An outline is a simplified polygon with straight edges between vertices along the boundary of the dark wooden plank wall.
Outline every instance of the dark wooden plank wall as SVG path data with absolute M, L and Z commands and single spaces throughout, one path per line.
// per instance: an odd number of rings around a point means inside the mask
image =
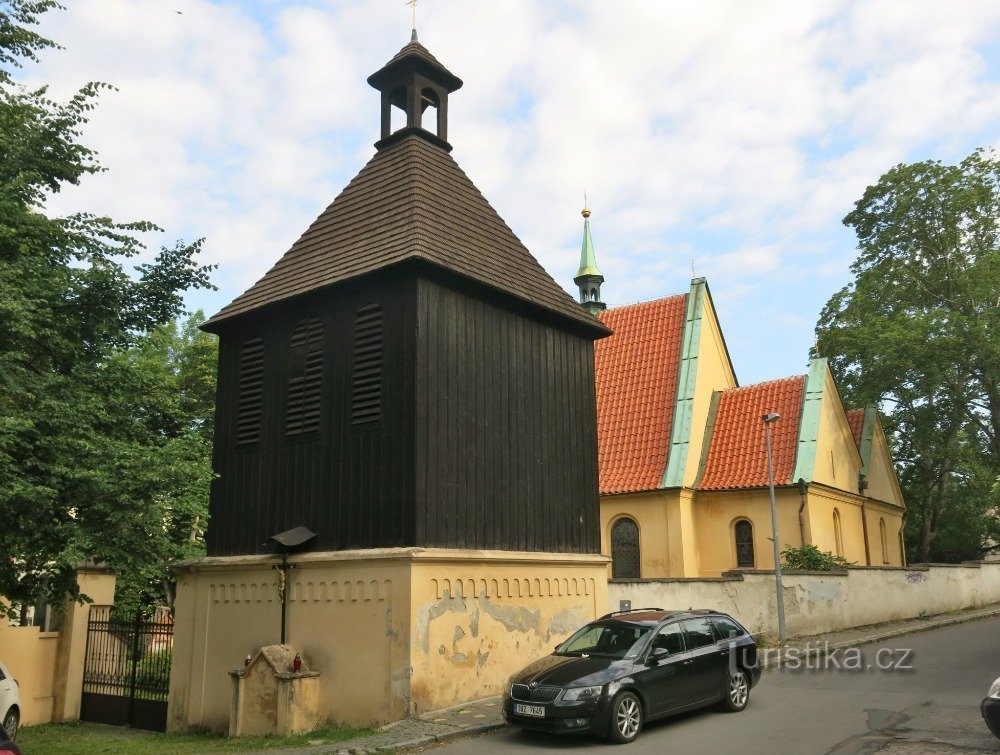
M 213 483 L 206 541 L 209 555 L 268 553 L 267 537 L 295 526 L 305 525 L 320 535 L 313 549 L 324 550 L 413 544 L 413 427 L 412 398 L 414 348 L 415 282 L 390 275 L 364 283 L 355 282 L 285 306 L 270 308 L 263 317 L 241 318 L 237 332 L 221 333 L 214 464 L 219 477 Z M 298 439 L 285 437 L 285 404 L 288 381 L 288 351 L 293 325 L 303 317 L 317 317 L 324 323 L 324 349 L 322 419 L 319 435 Z M 351 428 L 350 413 L 354 316 L 358 308 L 374 301 L 382 305 L 384 329 L 382 419 L 375 427 Z M 264 392 L 261 441 L 252 447 L 236 448 L 234 438 L 240 346 L 244 341 L 257 336 L 265 340 Z
M 598 553 L 600 548 L 593 345 L 591 338 L 559 329 L 494 301 L 474 297 L 426 277 L 420 280 L 417 297 L 419 329 L 416 394 L 416 535 L 419 545 L 463 548 Z

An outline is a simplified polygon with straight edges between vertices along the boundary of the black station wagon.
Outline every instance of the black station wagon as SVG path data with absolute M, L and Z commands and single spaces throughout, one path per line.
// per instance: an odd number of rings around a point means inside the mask
M 717 703 L 724 711 L 737 712 L 747 707 L 750 689 L 760 680 L 756 642 L 738 622 L 723 613 L 706 610 L 667 611 L 656 607 L 608 614 L 587 625 L 557 647 L 554 653 L 529 665 L 509 680 L 503 699 L 504 718 L 509 724 L 523 728 L 561 733 L 585 732 L 605 736 L 621 744 L 636 739 L 646 721 Z

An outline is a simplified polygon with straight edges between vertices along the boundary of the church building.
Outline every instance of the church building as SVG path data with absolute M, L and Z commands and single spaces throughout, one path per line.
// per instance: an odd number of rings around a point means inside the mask
M 825 358 L 812 358 L 806 374 L 745 386 L 738 383 L 706 279 L 694 278 L 688 293 L 610 309 L 601 301 L 600 286 L 604 280 L 597 265 L 590 227 L 590 211 L 586 209 L 580 267 L 576 277 L 581 305 L 615 332 L 595 345 L 595 369 L 597 390 L 602 551 L 611 556 L 613 579 L 715 577 L 734 569 L 774 569 L 763 414 L 781 415 L 771 424 L 774 480 L 781 550 L 809 543 L 858 565 L 902 566 L 905 559 L 901 532 L 905 505 L 876 408 L 845 409 Z

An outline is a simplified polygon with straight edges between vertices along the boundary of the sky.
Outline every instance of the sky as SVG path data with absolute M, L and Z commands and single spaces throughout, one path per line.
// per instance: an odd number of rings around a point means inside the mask
M 994 0 L 699 0 L 493 0 L 418 0 L 419 41 L 466 84 L 449 99 L 449 137 L 455 159 L 550 274 L 572 294 L 581 245 L 583 193 L 587 192 L 604 300 L 611 307 L 687 292 L 692 274 L 707 277 L 740 384 L 805 373 L 816 320 L 827 299 L 850 281 L 856 239 L 841 221 L 869 185 L 894 164 L 932 159 L 955 163 L 979 147 L 1000 146 L 1000 4 Z M 48 51 L 21 76 L 25 84 L 49 83 L 53 95 L 66 99 L 87 80 L 112 83 L 117 90 L 103 94 L 83 137 L 107 169 L 50 199 L 50 212 L 91 211 L 120 220 L 149 219 L 165 230 L 148 238 L 150 249 L 205 237 L 203 262 L 219 265 L 212 278 L 219 290 L 188 295 L 186 306 L 213 314 L 260 278 L 373 155 L 379 129 L 379 99 L 364 80 L 410 40 L 411 11 L 402 0 L 325 1 L 63 0 L 68 9 L 46 13 L 40 31 L 65 49 Z

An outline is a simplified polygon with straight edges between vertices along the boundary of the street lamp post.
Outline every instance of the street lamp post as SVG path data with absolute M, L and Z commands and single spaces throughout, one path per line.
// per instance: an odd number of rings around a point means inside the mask
M 770 427 L 772 423 L 780 419 L 780 415 L 776 413 L 771 413 L 761 416 L 765 429 L 771 517 L 772 529 L 772 538 L 775 570 L 776 592 L 776 598 L 778 617 L 779 645 L 783 648 L 786 640 L 785 627 L 785 618 L 779 544 L 772 458 L 772 443 Z

